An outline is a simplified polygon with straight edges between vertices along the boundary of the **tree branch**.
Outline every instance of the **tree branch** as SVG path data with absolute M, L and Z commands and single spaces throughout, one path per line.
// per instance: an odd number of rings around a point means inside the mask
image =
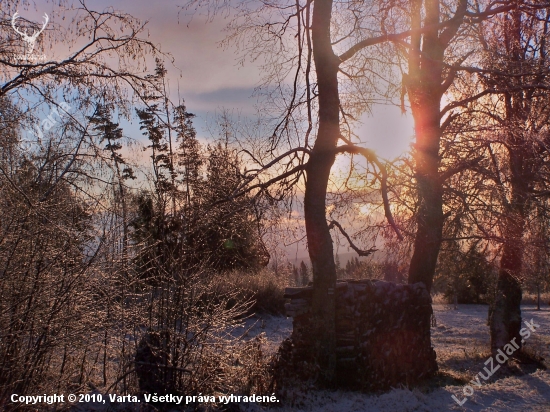
M 442 183 L 454 175 L 463 171 L 477 164 L 483 159 L 484 159 L 484 156 L 479 156 L 469 161 L 465 162 L 461 164 L 456 167 L 447 169 L 446 171 L 440 174 L 439 179 L 441 183 Z
M 457 21 L 461 22 L 465 16 L 475 19 L 479 22 L 492 16 L 504 12 L 509 11 L 517 7 L 515 4 L 494 8 L 480 13 L 470 13 L 464 10 L 459 9 L 455 15 L 449 20 L 436 24 L 427 25 L 423 27 L 409 30 L 399 33 L 389 34 L 368 38 L 357 43 L 339 56 L 340 63 L 348 60 L 361 50 L 367 47 L 389 41 L 396 41 L 404 39 L 415 34 L 420 34 L 437 29 L 443 28 L 456 25 Z M 453 32 L 450 30 L 449 34 Z
M 351 144 L 346 145 L 339 146 L 335 148 L 336 153 L 344 153 L 361 154 L 369 161 L 375 164 L 380 170 L 382 177 L 379 179 L 381 183 L 381 189 L 384 209 L 386 218 L 388 222 L 393 229 L 400 241 L 404 239 L 392 216 L 389 203 L 387 191 L 387 171 L 384 165 L 380 162 L 375 154 L 372 150 L 355 146 Z
M 337 221 L 333 220 L 331 220 L 329 226 L 329 230 L 336 226 L 347 240 L 351 248 L 360 256 L 365 257 L 370 255 L 376 251 L 378 250 L 375 248 L 371 248 L 367 250 L 364 250 L 360 249 L 355 245 L 350 237 L 343 228 Z

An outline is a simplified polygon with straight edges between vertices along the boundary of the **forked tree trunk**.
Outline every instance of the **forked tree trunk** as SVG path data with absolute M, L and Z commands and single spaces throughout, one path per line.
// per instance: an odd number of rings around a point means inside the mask
M 419 207 L 417 213 L 417 229 L 414 244 L 414 250 L 409 269 L 409 284 L 422 282 L 430 292 L 442 239 L 443 220 L 442 199 L 442 183 L 439 176 L 439 168 L 440 164 L 439 149 L 442 132 L 440 125 L 441 118 L 440 107 L 441 98 L 445 90 L 443 86 L 443 58 L 446 44 L 439 36 L 439 30 L 427 31 L 423 36 L 417 35 L 411 37 L 412 48 L 409 54 L 409 73 L 406 79 L 406 84 L 414 120 L 416 141 L 414 155 Z M 438 25 L 440 17 L 439 0 L 425 0 L 424 5 L 425 12 L 424 25 Z M 412 28 L 417 29 L 421 27 L 422 0 L 411 2 Z
M 305 222 L 309 254 L 313 270 L 312 327 L 311 336 L 319 363 L 328 381 L 332 380 L 335 366 L 335 298 L 336 272 L 334 260 L 332 240 L 326 218 L 326 195 L 330 172 L 335 159 L 335 148 L 340 134 L 339 115 L 339 99 L 337 75 L 338 71 L 338 58 L 333 52 L 331 44 L 330 28 L 332 0 L 316 0 L 312 17 L 312 34 L 313 56 L 315 64 L 318 84 L 319 126 L 316 140 L 307 165 L 304 204 Z

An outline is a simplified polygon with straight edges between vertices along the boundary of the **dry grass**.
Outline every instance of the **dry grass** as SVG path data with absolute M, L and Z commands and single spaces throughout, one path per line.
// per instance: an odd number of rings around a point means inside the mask
M 277 276 L 274 272 L 267 269 L 263 269 L 255 272 L 234 271 L 223 274 L 223 283 L 224 287 L 239 291 L 239 300 L 244 301 L 253 300 L 251 311 L 255 313 L 265 313 L 275 315 L 280 315 L 284 314 L 284 290 L 287 280 L 284 276 Z

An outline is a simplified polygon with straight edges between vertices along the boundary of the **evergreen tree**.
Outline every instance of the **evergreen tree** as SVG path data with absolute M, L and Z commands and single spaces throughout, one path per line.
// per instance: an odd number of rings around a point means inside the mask
M 335 254 L 335 263 L 336 269 L 337 279 L 342 279 L 344 278 L 346 273 L 344 268 L 341 267 L 340 258 L 338 254 Z
M 300 268 L 300 274 L 302 285 L 303 286 L 307 286 L 310 280 L 309 269 L 307 264 L 303 261 L 301 261 Z
M 123 137 L 123 132 L 118 123 L 114 123 L 111 118 L 111 110 L 105 105 L 100 104 L 96 108 L 94 114 L 88 118 L 93 131 L 97 132 L 100 142 L 105 144 L 104 150 L 108 152 L 113 165 L 116 178 L 114 183 L 115 191 L 115 202 L 119 201 L 121 206 L 122 232 L 122 260 L 123 270 L 127 272 L 128 246 L 128 213 L 127 196 L 124 181 L 128 179 L 136 179 L 133 170 L 126 162 L 120 153 L 122 147 L 121 140 Z
M 292 277 L 294 281 L 294 285 L 296 286 L 300 285 L 300 276 L 298 268 L 293 264 L 292 265 Z
M 196 136 L 196 131 L 193 125 L 192 121 L 194 114 L 187 112 L 183 102 L 174 109 L 173 123 L 178 144 L 176 153 L 177 163 L 177 180 L 179 189 L 178 194 L 182 201 L 181 210 L 182 217 L 185 222 L 186 232 L 190 234 L 192 225 L 196 223 L 200 215 L 199 210 L 201 202 L 201 195 L 200 190 L 204 180 L 201 171 L 204 162 L 200 144 Z
M 260 205 L 253 196 L 249 195 L 231 199 L 233 195 L 243 183 L 243 177 L 241 173 L 241 162 L 236 151 L 226 143 L 219 142 L 207 148 L 207 177 L 201 192 L 201 199 L 206 210 L 199 226 L 201 230 L 195 234 L 195 244 L 204 254 L 203 259 L 207 259 L 212 267 L 219 269 L 252 268 L 266 265 L 269 259 L 269 255 L 261 238 L 261 223 L 258 213 Z
M 227 141 L 208 146 L 204 157 L 192 123 L 194 115 L 188 112 L 183 102 L 172 110 L 169 122 L 163 122 L 156 104 L 138 111 L 142 130 L 149 140 L 155 181 L 155 193 L 141 193 L 135 200 L 137 216 L 133 223 L 136 241 L 142 242 L 145 248 L 141 263 L 142 271 L 150 272 L 150 262 L 155 262 L 155 267 L 163 267 L 163 262 L 171 262 L 171 268 L 163 268 L 170 273 L 183 273 L 199 265 L 224 270 L 265 266 L 270 258 L 261 238 L 261 213 L 263 205 L 252 194 L 232 199 L 233 195 L 243 183 L 244 179 L 241 170 L 241 162 L 236 151 L 230 147 Z M 167 131 L 170 127 L 176 135 L 176 145 L 174 152 Z M 172 213 L 167 213 L 169 202 L 173 202 Z M 160 275 L 149 273 L 146 278 Z
M 135 109 L 140 121 L 140 130 L 143 130 L 143 135 L 149 139 L 150 145 L 146 147 L 151 149 L 152 153 L 151 157 L 154 175 L 154 180 L 155 188 L 160 200 L 167 193 L 172 192 L 173 188 L 171 184 L 171 175 L 173 168 L 169 154 L 169 145 L 166 139 L 165 133 L 166 129 L 164 125 L 159 121 L 159 108 L 157 104 L 153 104 L 145 109 Z

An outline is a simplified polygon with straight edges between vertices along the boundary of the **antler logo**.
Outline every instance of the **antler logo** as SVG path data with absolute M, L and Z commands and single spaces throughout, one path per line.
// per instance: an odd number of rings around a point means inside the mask
M 23 31 L 18 30 L 15 23 L 19 15 L 17 11 L 12 17 L 11 24 L 16 33 L 18 33 L 26 43 L 26 56 L 30 57 L 34 49 L 37 38 L 42 33 L 49 21 L 49 17 L 45 12 L 44 16 L 45 20 L 41 29 L 37 31 L 33 29 L 32 35 L 27 34 L 27 28 Z

